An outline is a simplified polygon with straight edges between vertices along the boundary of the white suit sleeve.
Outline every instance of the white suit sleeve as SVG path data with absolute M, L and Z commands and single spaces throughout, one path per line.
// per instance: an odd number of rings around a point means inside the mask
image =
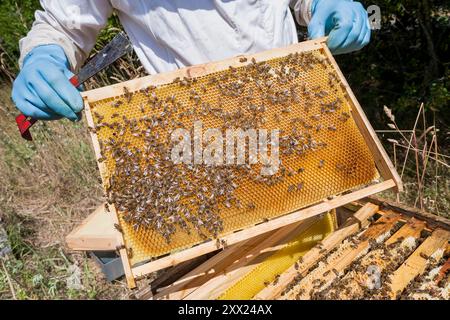
M 290 2 L 290 6 L 293 10 L 294 11 L 294 15 L 298 23 L 303 26 L 307 26 L 312 18 L 312 14 L 311 9 L 313 0 L 291 0 Z
M 25 37 L 20 40 L 20 49 L 21 53 L 19 64 L 21 66 L 26 55 L 36 46 L 50 44 L 59 44 L 64 50 L 73 70 L 78 70 L 86 59 L 94 46 L 99 32 L 106 24 L 113 11 L 112 7 L 109 0 L 97 0 L 93 1 L 87 0 L 40 0 L 43 11 L 39 10 L 35 12 L 35 21 L 29 33 Z

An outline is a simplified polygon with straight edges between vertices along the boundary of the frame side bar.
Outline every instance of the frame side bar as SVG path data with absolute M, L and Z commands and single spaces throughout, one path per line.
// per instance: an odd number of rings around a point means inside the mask
M 399 192 L 403 191 L 403 185 L 401 179 L 396 170 L 389 157 L 377 136 L 358 101 L 355 96 L 329 49 L 325 44 L 322 44 L 323 49 L 330 60 L 339 76 L 344 88 L 352 103 L 352 115 L 371 152 L 374 156 L 375 164 L 384 180 L 392 179 L 396 185 L 396 191 Z
M 129 288 L 135 288 L 136 286 L 135 279 L 133 275 L 129 258 L 126 250 L 124 246 L 124 237 L 120 231 L 116 230 L 117 238 L 116 242 L 118 246 L 121 259 L 123 265 L 126 278 Z M 101 151 L 99 142 L 96 134 L 90 130 L 90 133 L 93 144 L 94 151 L 97 159 L 101 158 Z M 95 126 L 89 104 L 89 103 L 85 98 L 85 108 L 86 120 L 89 127 L 93 127 Z M 118 215 L 114 205 L 108 205 L 112 220 L 114 224 L 119 224 Z M 103 181 L 103 185 L 106 185 L 105 177 L 104 174 L 106 169 L 104 163 L 97 161 L 98 166 L 101 174 L 101 177 Z

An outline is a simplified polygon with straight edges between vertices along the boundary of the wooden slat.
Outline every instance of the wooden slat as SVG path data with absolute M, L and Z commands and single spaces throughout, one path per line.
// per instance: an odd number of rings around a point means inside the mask
M 450 271 L 450 258 L 448 258 L 446 262 L 444 264 L 440 270 L 438 275 L 435 280 L 436 283 L 438 283 L 446 277 L 446 276 Z
M 72 250 L 87 251 L 110 251 L 115 250 L 117 246 L 116 242 L 117 238 L 110 213 L 106 212 L 104 205 L 101 205 L 92 213 L 77 227 L 70 233 L 65 238 L 68 248 Z
M 164 288 L 155 295 L 152 299 L 164 299 L 177 300 L 182 299 L 197 288 L 205 283 L 215 276 L 216 272 L 223 270 L 244 256 L 246 256 L 249 251 L 267 238 L 271 238 L 276 231 L 272 231 L 249 239 L 228 247 L 214 256 L 203 264 L 193 270 L 179 280 L 175 282 L 171 285 Z
M 370 276 L 367 272 L 371 266 L 376 266 L 379 273 L 383 272 L 389 264 L 394 263 L 393 259 L 399 257 L 405 246 L 400 244 L 390 249 L 390 256 L 388 259 L 383 253 L 384 249 L 380 248 L 371 251 L 364 256 L 360 258 L 360 267 L 356 270 L 349 270 L 339 282 L 342 283 L 346 290 L 342 290 L 342 286 L 337 288 L 333 286 L 326 294 L 327 298 L 334 299 L 360 299 L 364 297 L 365 290 Z M 413 219 L 404 225 L 386 241 L 384 245 L 387 246 L 391 245 L 402 239 L 407 239 L 406 242 L 414 249 L 420 236 L 421 232 L 425 227 L 425 222 Z M 415 241 L 415 244 L 412 244 L 411 240 Z
M 433 255 L 436 251 L 440 250 L 444 251 L 450 238 L 450 232 L 442 229 L 436 229 L 414 252 L 391 276 L 391 288 L 390 297 L 393 299 L 397 298 L 398 296 L 415 277 L 422 274 L 426 269 L 428 260 L 425 257 Z
M 257 265 L 268 257 L 273 254 L 274 251 L 281 249 L 280 243 L 286 245 L 288 242 L 300 233 L 306 230 L 319 220 L 317 216 L 307 220 L 281 229 L 270 238 L 258 244 L 253 248 L 244 256 L 233 264 L 231 268 L 227 268 L 223 270 L 218 271 L 215 277 L 195 290 L 185 298 L 190 300 L 207 299 L 215 299 L 221 295 L 225 290 L 231 286 L 243 276 Z
M 426 223 L 423 221 L 412 218 L 411 220 L 407 221 L 407 223 L 403 226 L 392 236 L 385 242 L 386 247 L 387 246 L 392 245 L 400 239 L 405 239 L 409 237 L 414 237 L 412 238 L 418 239 L 420 236 L 422 231 L 426 227 Z
M 361 254 L 370 247 L 369 240 L 385 236 L 400 219 L 400 215 L 391 212 L 384 215 L 367 229 L 359 238 L 360 242 L 353 248 L 348 242 L 338 247 L 337 251 L 327 257 L 327 263 L 322 264 L 307 274 L 294 289 L 288 292 L 282 299 L 310 299 L 310 294 L 315 287 L 315 280 L 324 281 L 320 288 L 321 291 L 330 285 L 332 281 L 336 279 L 354 260 L 357 256 Z
M 268 286 L 258 293 L 253 299 L 269 300 L 274 299 L 279 297 L 286 286 L 294 279 L 297 274 L 306 272 L 311 266 L 319 260 L 327 253 L 333 249 L 338 245 L 346 238 L 369 224 L 368 219 L 374 215 L 378 210 L 378 206 L 368 203 L 354 214 L 353 218 L 349 219 L 345 225 L 340 229 L 334 232 L 324 239 L 321 247 L 316 246 L 306 253 L 302 259 L 303 261 L 299 266 L 298 270 L 296 270 L 294 265 L 280 275 L 277 286 Z
M 193 259 L 179 264 L 162 271 L 158 272 L 157 278 L 152 281 L 148 286 L 144 286 L 143 288 L 138 290 L 134 293 L 134 297 L 139 300 L 152 300 L 155 293 L 164 288 L 171 285 L 200 265 L 204 263 L 213 257 L 217 253 L 213 251 L 213 253 L 197 257 Z
M 359 201 L 363 203 L 370 202 L 374 203 L 378 205 L 383 208 L 389 209 L 410 217 L 414 217 L 421 220 L 426 221 L 428 226 L 432 228 L 436 228 L 438 227 L 450 231 L 450 219 L 415 208 L 396 202 L 381 198 L 374 195 L 368 197 Z

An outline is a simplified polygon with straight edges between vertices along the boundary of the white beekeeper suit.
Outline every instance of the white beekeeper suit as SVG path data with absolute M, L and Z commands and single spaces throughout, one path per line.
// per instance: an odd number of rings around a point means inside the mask
M 115 9 L 125 30 L 133 43 L 134 49 L 147 72 L 151 74 L 169 71 L 180 67 L 218 60 L 244 53 L 251 53 L 292 44 L 298 42 L 296 29 L 289 5 L 293 8 L 297 21 L 306 26 L 311 17 L 311 0 L 144 0 L 67 0 L 63 1 L 51 0 L 42 0 L 41 5 L 45 11 L 37 11 L 33 27 L 27 36 L 20 41 L 21 53 L 20 65 L 28 53 L 36 46 L 48 44 L 58 44 L 63 48 L 74 71 L 80 68 L 95 44 L 97 36 Z

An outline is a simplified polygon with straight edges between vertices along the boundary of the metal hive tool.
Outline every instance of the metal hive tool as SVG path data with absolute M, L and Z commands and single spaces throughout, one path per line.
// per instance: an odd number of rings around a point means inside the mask
M 202 235 L 197 232 L 190 219 L 198 213 L 198 205 L 190 202 L 196 195 L 187 195 L 175 200 L 190 209 L 190 214 L 179 213 L 185 222 L 173 222 L 168 214 L 161 213 L 163 221 L 154 227 L 137 227 L 135 221 L 128 223 L 124 217 L 131 214 L 120 209 L 114 199 L 109 200 L 117 211 L 124 242 L 131 265 L 135 265 L 215 239 L 317 203 L 328 197 L 367 185 L 379 177 L 374 158 L 353 117 L 353 105 L 339 74 L 330 60 L 329 52 L 320 47 L 306 50 L 299 51 L 264 60 L 242 58 L 230 68 L 211 68 L 211 72 L 196 76 L 195 72 L 188 78 L 170 76 L 153 86 L 151 82 L 127 87 L 126 83 L 112 88 L 100 98 L 91 98 L 88 104 L 88 119 L 92 119 L 94 140 L 99 142 L 101 175 L 106 190 L 118 185 L 131 190 L 129 185 L 141 186 L 137 180 L 144 177 L 145 168 L 153 168 L 160 161 L 151 148 L 161 144 L 170 147 L 165 141 L 172 131 L 180 127 L 192 128 L 194 120 L 202 120 L 204 131 L 209 128 L 226 128 L 228 124 L 245 126 L 251 124 L 257 128 L 280 129 L 280 150 L 281 170 L 268 182 L 256 175 L 261 165 L 253 165 L 251 174 L 234 166 L 226 169 L 197 166 L 193 169 L 180 164 L 176 166 L 175 175 L 168 172 L 160 172 L 152 179 L 151 183 L 165 183 L 155 178 L 160 176 L 169 178 L 176 188 L 186 188 L 185 181 L 192 181 L 197 189 L 203 186 L 212 193 L 211 176 L 217 170 L 228 170 L 236 199 L 230 201 L 220 200 L 214 214 L 224 223 L 216 235 L 200 226 Z M 122 170 L 132 157 L 138 157 L 136 172 L 141 176 L 133 177 L 133 173 Z M 165 225 L 175 225 L 174 233 L 166 238 L 160 234 Z M 121 157 L 112 156 L 117 145 L 131 151 Z M 174 201 L 171 187 L 165 187 L 168 192 L 167 196 L 158 196 L 159 200 Z M 290 152 L 291 145 L 305 144 L 304 152 Z M 135 192 L 136 197 L 144 196 L 141 189 Z M 226 245 L 218 240 L 217 246 Z M 120 187 L 115 187 L 118 195 Z

